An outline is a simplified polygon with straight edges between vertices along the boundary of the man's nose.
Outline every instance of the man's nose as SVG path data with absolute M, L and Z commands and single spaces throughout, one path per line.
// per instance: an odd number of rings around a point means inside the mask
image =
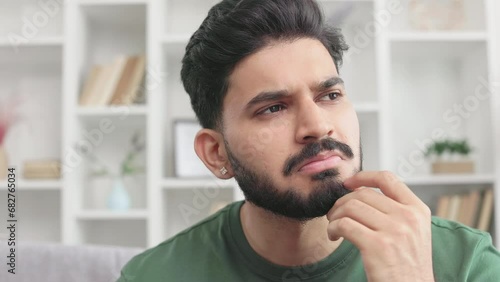
M 296 141 L 299 143 L 305 143 L 314 142 L 325 137 L 333 136 L 334 131 L 334 127 L 332 121 L 328 119 L 324 109 L 318 106 L 318 105 L 314 100 L 310 99 L 304 99 L 302 105 L 298 108 L 297 112 L 296 121 Z

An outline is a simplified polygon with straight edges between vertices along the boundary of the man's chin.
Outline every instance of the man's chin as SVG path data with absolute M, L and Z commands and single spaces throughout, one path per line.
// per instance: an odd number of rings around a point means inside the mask
M 323 213 L 317 213 L 313 215 L 310 214 L 306 215 L 288 211 L 286 212 L 276 210 L 263 207 L 258 205 L 253 202 L 247 200 L 248 202 L 257 207 L 261 209 L 272 216 L 288 220 L 289 221 L 295 221 L 303 223 L 314 219 L 322 217 L 326 215 L 328 211 L 327 211 Z
M 262 206 L 261 206 L 254 202 L 247 199 L 246 202 L 260 209 L 273 217 L 275 217 L 283 219 L 289 221 L 306 222 L 326 215 L 326 213 L 321 215 L 315 216 L 300 216 L 297 214 L 290 213 L 289 211 L 285 213 L 282 211 L 277 210 Z
M 246 198 L 255 205 L 260 207 L 276 215 L 300 221 L 305 221 L 320 217 L 325 216 L 339 198 L 350 192 L 339 181 L 334 178 L 330 178 L 317 183 L 311 187 L 307 191 L 298 187 L 290 188 L 285 192 L 276 193 L 263 201 L 261 198 Z
M 314 181 L 325 181 L 333 179 L 338 179 L 340 175 L 339 171 L 336 169 L 328 169 L 316 174 L 312 175 L 311 179 Z

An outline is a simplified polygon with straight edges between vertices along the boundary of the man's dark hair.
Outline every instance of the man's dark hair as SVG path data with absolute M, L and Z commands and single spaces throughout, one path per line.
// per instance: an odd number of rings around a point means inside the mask
M 342 61 L 343 53 L 348 47 L 340 30 L 327 25 L 324 21 L 322 12 L 315 0 L 224 0 L 210 9 L 208 15 L 199 28 L 192 36 L 186 48 L 186 52 L 182 61 L 181 77 L 185 90 L 190 96 L 192 106 L 202 127 L 213 129 L 221 129 L 222 123 L 222 111 L 223 101 L 229 85 L 229 77 L 238 62 L 244 58 L 275 42 L 285 42 L 303 38 L 311 38 L 319 40 L 331 54 L 338 71 Z

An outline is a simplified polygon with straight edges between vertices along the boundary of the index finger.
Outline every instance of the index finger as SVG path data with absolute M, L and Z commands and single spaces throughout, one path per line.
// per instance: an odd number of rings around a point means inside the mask
M 378 188 L 387 196 L 392 199 L 403 204 L 411 204 L 420 202 L 420 199 L 411 191 L 409 187 L 405 184 L 394 174 L 388 171 L 361 171 L 344 181 L 344 186 L 351 190 L 364 186 Z

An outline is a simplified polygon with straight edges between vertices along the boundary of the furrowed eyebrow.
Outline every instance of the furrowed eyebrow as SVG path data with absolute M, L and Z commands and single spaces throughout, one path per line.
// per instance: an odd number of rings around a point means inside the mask
M 247 109 L 249 109 L 255 105 L 258 104 L 265 102 L 270 102 L 279 100 L 284 98 L 290 95 L 286 90 L 281 90 L 277 91 L 270 91 L 262 92 L 260 93 L 249 101 L 245 107 Z
M 344 85 L 344 82 L 342 78 L 338 77 L 332 77 L 328 79 L 319 83 L 315 88 L 314 86 L 314 90 L 318 91 L 323 91 L 339 84 Z
M 265 91 L 260 93 L 249 101 L 245 107 L 246 111 L 255 105 L 266 102 L 271 102 L 279 100 L 290 96 L 289 92 L 285 90 L 280 90 L 276 91 Z M 319 83 L 315 86 L 313 90 L 318 91 L 323 91 L 339 84 L 344 84 L 343 78 L 338 77 L 332 77 Z

